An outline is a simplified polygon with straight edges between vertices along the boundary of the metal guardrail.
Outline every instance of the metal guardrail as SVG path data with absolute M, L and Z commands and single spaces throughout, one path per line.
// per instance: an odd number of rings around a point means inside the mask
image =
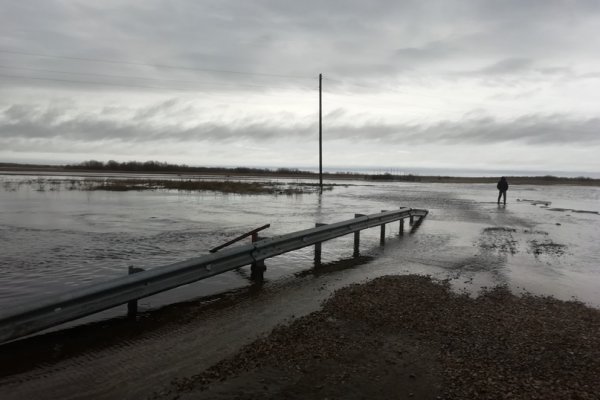
M 369 228 L 400 220 L 402 233 L 404 218 L 419 217 L 419 221 L 428 214 L 427 210 L 404 208 L 397 210 L 362 216 L 349 220 L 308 229 L 270 238 L 181 262 L 154 268 L 89 286 L 74 289 L 67 293 L 35 299 L 0 313 L 0 343 L 27 335 L 57 325 L 158 293 L 251 264 L 256 264 L 266 259 L 291 251 L 312 245 L 318 245 L 320 254 L 320 243 L 332 239 Z

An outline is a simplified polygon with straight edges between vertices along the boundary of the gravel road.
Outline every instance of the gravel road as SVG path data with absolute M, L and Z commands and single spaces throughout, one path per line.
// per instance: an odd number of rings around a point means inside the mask
M 192 399 L 409 399 L 599 399 L 600 393 L 600 311 L 576 302 L 529 295 L 515 296 L 503 287 L 495 288 L 476 298 L 452 292 L 447 285 L 423 276 L 384 276 L 364 284 L 356 284 L 338 290 L 322 309 L 273 330 L 271 334 L 244 347 L 235 355 L 220 362 L 197 375 L 176 380 L 166 389 L 154 394 L 153 398 Z

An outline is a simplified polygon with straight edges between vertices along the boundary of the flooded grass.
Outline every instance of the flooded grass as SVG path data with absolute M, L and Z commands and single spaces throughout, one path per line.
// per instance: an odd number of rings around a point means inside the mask
M 108 179 L 103 181 L 91 180 L 83 180 L 82 190 L 130 191 L 129 190 L 143 191 L 146 190 L 168 190 L 191 191 L 215 191 L 225 193 L 269 194 L 275 193 L 275 188 L 258 182 L 213 181 L 177 180 L 128 179 L 126 180 Z
M 38 178 L 29 180 L 9 181 L 4 181 L 2 185 L 3 189 L 8 192 L 18 191 L 23 187 L 29 187 L 38 192 L 67 190 L 92 191 L 140 191 L 173 190 L 190 192 L 203 191 L 211 191 L 230 194 L 239 194 L 260 195 L 264 194 L 285 195 L 292 195 L 318 192 L 320 187 L 316 184 L 307 183 L 255 182 L 248 182 L 228 180 L 223 181 L 183 179 L 117 179 L 113 178 L 101 179 L 71 179 L 63 180 Z M 324 185 L 323 190 L 332 191 L 334 184 Z

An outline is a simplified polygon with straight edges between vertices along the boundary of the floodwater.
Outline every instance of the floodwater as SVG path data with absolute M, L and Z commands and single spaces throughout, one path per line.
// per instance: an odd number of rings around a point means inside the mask
M 80 178 L 0 175 L 0 306 L 4 309 L 41 294 L 62 293 L 74 287 L 125 275 L 129 265 L 150 268 L 198 256 L 240 234 L 269 222 L 271 226 L 263 235 L 273 236 L 311 227 L 318 222 L 330 223 L 352 218 L 355 213 L 372 213 L 404 206 L 429 209 L 430 213 L 415 233 L 398 237 L 398 223 L 387 225 L 386 246 L 379 247 L 379 228 L 361 232 L 361 254 L 368 256 L 361 264 L 341 268 L 334 262 L 352 257 L 352 235 L 323 243 L 323 262 L 333 264 L 320 272 L 312 270 L 313 248 L 303 249 L 267 260 L 266 283 L 251 291 L 248 267 L 140 300 L 140 308 L 146 310 L 181 301 L 204 298 L 217 292 L 234 299 L 233 305 L 206 311 L 202 318 L 191 318 L 187 323 L 156 328 L 135 341 L 124 340 L 118 345 L 99 351 L 93 351 L 0 379 L 0 397 L 8 399 L 36 398 L 79 399 L 145 398 L 168 386 L 173 378 L 189 377 L 216 363 L 280 324 L 315 310 L 338 287 L 388 274 L 421 273 L 450 281 L 456 290 L 477 294 L 481 289 L 504 284 L 518 294 L 525 291 L 569 300 L 574 298 L 600 308 L 600 229 L 600 188 L 563 186 L 510 186 L 507 206 L 497 206 L 495 185 L 430 184 L 387 182 L 338 181 L 333 190 L 318 194 L 255 196 L 173 191 L 115 192 L 67 190 L 69 180 Z M 82 321 L 125 315 L 124 307 L 118 307 Z
M 596 306 L 600 306 L 600 232 L 598 228 L 600 188 L 565 186 L 512 186 L 508 194 L 508 206 L 497 206 L 494 185 L 468 184 L 376 183 L 357 181 L 338 181 L 332 191 L 294 195 L 239 195 L 210 192 L 140 191 L 117 192 L 68 190 L 69 181 L 76 178 L 65 176 L 43 177 L 0 175 L 0 306 L 4 309 L 39 295 L 65 292 L 74 287 L 122 276 L 130 265 L 147 269 L 206 254 L 208 250 L 254 228 L 269 223 L 265 236 L 272 236 L 351 218 L 357 213 L 373 213 L 405 206 L 428 209 L 431 213 L 415 235 L 394 241 L 399 227 L 388 226 L 388 245 L 383 251 L 379 246 L 379 229 L 371 229 L 361 234 L 361 253 L 375 257 L 368 269 L 370 273 L 418 272 L 453 278 L 458 286 L 467 281 L 470 288 L 502 284 L 518 289 L 565 298 L 573 297 Z M 248 285 L 248 270 L 242 269 L 142 300 L 141 308 L 149 308 L 185 299 L 204 296 Z M 266 277 L 270 282 L 312 268 L 312 248 L 306 248 L 268 260 Z M 323 262 L 351 257 L 353 237 L 349 236 L 323 244 Z

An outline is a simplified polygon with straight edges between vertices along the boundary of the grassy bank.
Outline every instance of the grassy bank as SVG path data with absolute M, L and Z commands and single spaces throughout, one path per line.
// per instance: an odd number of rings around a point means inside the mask
M 305 193 L 309 187 L 287 187 L 260 182 L 220 181 L 180 180 L 131 179 L 107 179 L 102 181 L 92 180 L 86 180 L 82 181 L 81 190 L 131 191 L 132 190 L 138 191 L 153 190 L 173 190 L 193 192 L 194 191 L 212 191 L 224 193 L 249 194 L 281 194 L 288 195 Z
M 317 184 L 303 183 L 284 184 L 277 182 L 248 182 L 232 180 L 219 181 L 215 180 L 181 179 L 120 179 L 116 178 L 94 179 L 46 179 L 40 177 L 36 179 L 15 181 L 5 181 L 2 185 L 5 191 L 16 191 L 25 186 L 32 186 L 34 190 L 42 192 L 49 191 L 54 192 L 63 190 L 98 191 L 142 191 L 173 190 L 190 192 L 205 191 L 211 191 L 223 193 L 258 195 L 268 194 L 275 195 L 291 195 L 315 192 L 319 189 Z M 324 185 L 323 190 L 332 190 L 334 185 Z

